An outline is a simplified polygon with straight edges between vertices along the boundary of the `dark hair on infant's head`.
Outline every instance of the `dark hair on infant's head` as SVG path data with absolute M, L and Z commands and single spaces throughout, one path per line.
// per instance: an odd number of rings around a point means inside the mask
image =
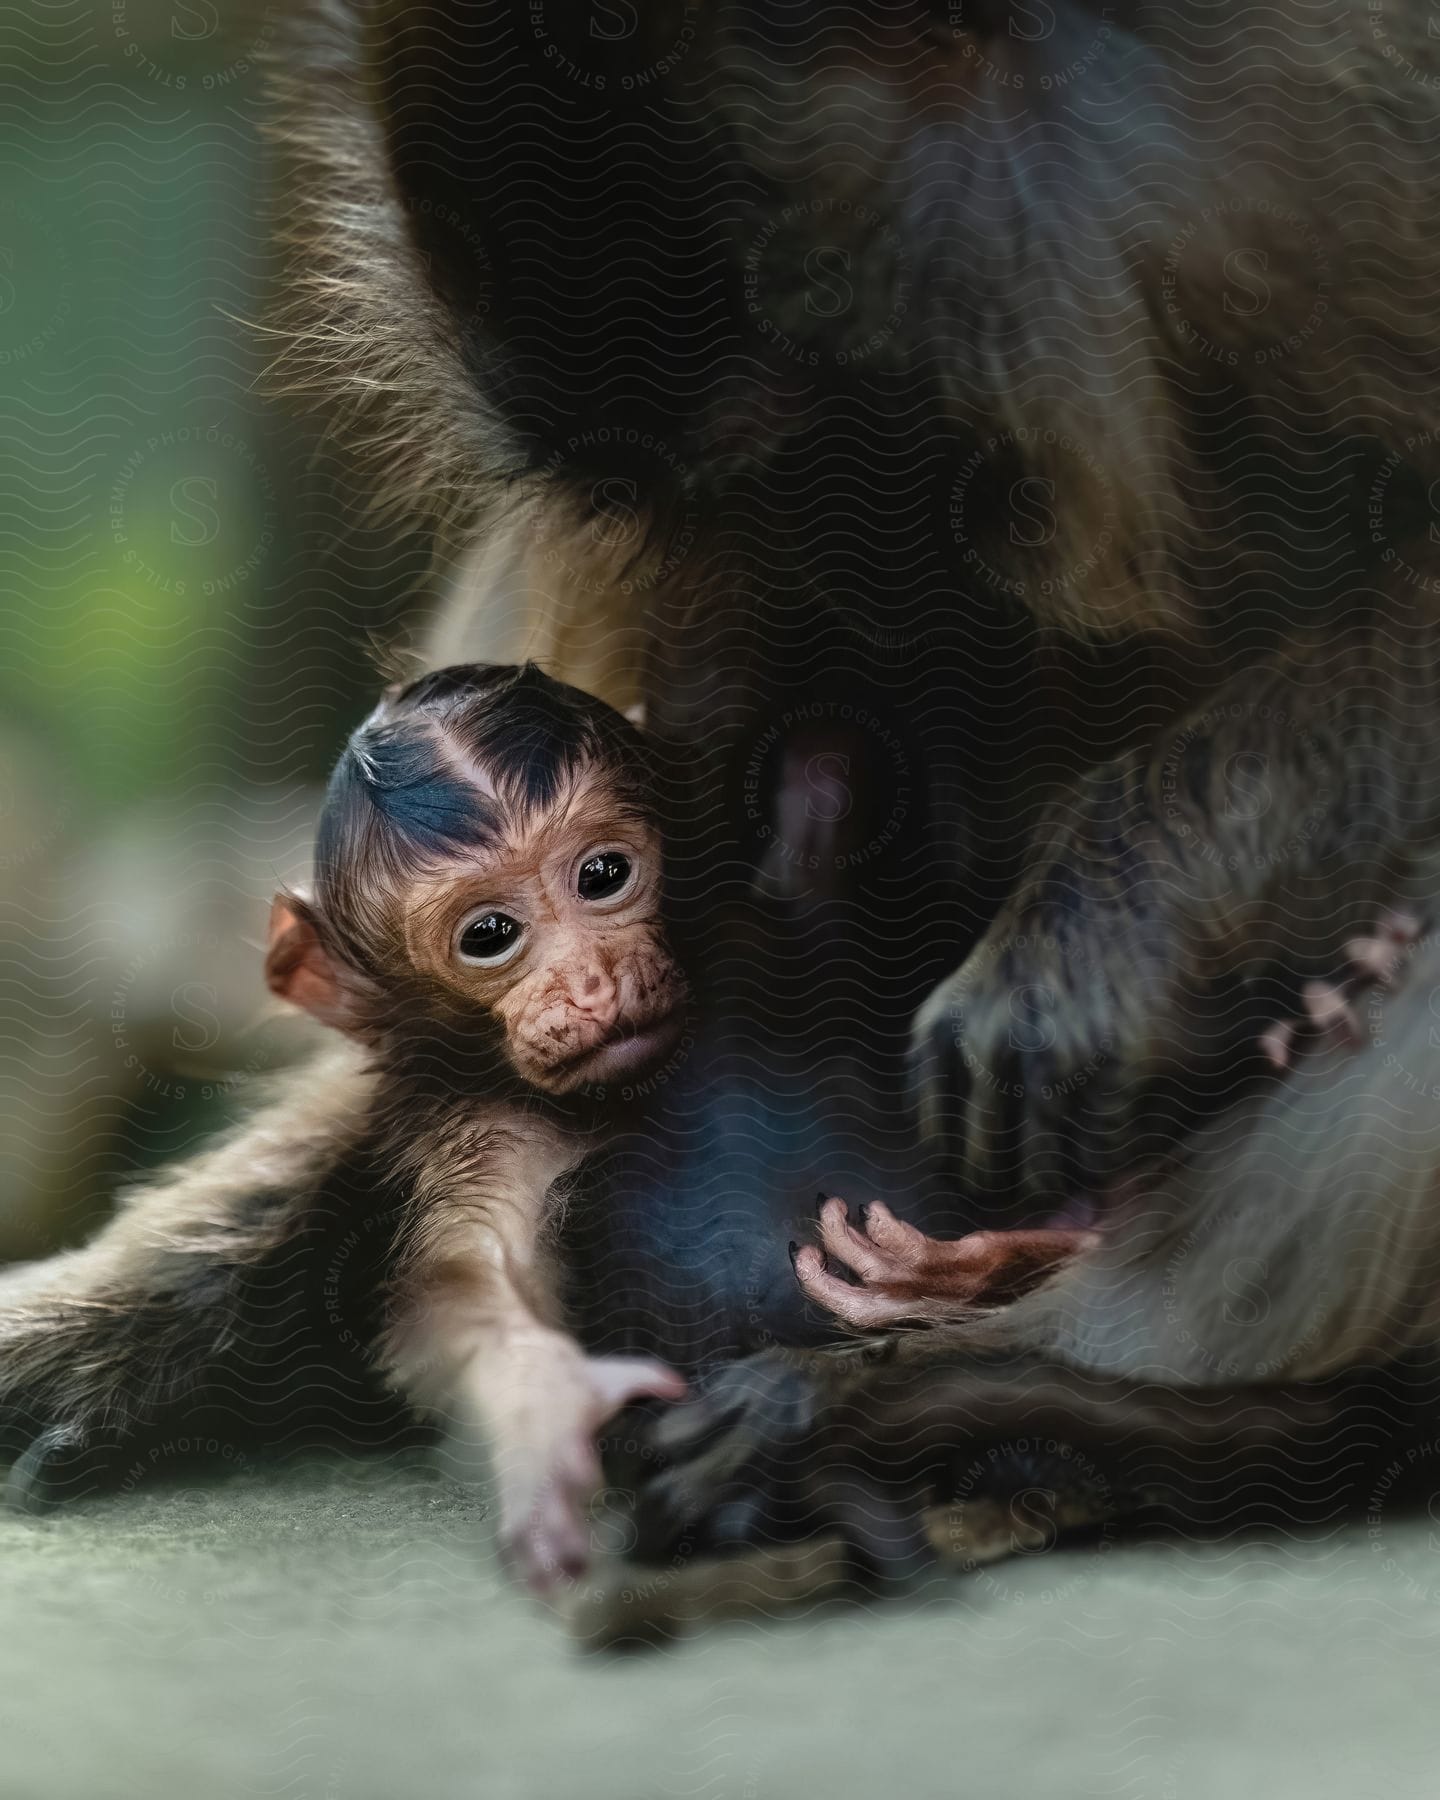
M 363 964 L 378 896 L 412 878 L 417 869 L 494 841 L 509 825 L 521 824 L 551 807 L 580 773 L 602 773 L 620 804 L 648 823 L 654 816 L 652 775 L 645 741 L 631 723 L 607 704 L 526 664 L 515 665 L 456 664 L 387 690 L 379 705 L 349 739 L 328 783 L 316 844 L 315 899 L 339 950 Z

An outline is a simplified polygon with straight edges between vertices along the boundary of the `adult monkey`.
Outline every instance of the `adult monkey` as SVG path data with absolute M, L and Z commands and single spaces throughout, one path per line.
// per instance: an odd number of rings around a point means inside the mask
M 1032 1361 L 996 1375 L 970 1354 L 984 1330 L 937 1336 L 876 1376 L 833 1361 L 736 1369 L 727 1482 L 744 1447 L 846 1392 L 845 1446 L 908 1440 L 916 1420 L 1028 1419 L 1042 1390 L 1079 1437 L 1201 1443 L 1194 1405 L 1114 1387 L 1088 1407 L 1075 1369 L 1204 1388 L 1378 1366 L 1430 1334 L 1431 1257 L 1420 1226 L 1440 1148 L 1425 980 L 1375 1007 L 1377 1042 L 1327 1053 L 1237 1099 L 1234 1055 L 1391 902 L 1432 903 L 1424 857 L 1436 815 L 1436 662 L 1429 547 L 1440 257 L 1431 228 L 1440 69 L 1420 6 L 1349 1 L 1223 16 L 1202 5 L 595 6 L 325 5 L 306 23 L 285 123 L 306 180 L 293 374 L 351 398 L 397 489 L 479 526 L 442 654 L 532 655 L 622 704 L 639 698 L 670 749 L 680 935 L 720 1026 L 625 1167 L 597 1254 L 614 1262 L 590 1331 L 694 1364 L 803 1334 L 782 1249 L 801 1191 L 869 1192 L 951 1229 L 1099 1206 L 1106 1247 L 1025 1305 Z M 1267 1331 L 1246 1335 L 1223 1287 L 1242 1252 L 1262 1270 Z M 897 1106 L 915 1013 L 926 1135 L 912 1137 Z M 1115 1201 L 1120 1174 L 1180 1145 L 1186 1166 Z M 1296 1429 L 1315 1402 L 1277 1393 L 1269 1417 Z

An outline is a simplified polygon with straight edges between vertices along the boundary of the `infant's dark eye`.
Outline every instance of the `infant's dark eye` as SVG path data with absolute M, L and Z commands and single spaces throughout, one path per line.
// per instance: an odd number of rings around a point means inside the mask
M 517 945 L 522 927 L 516 920 L 500 912 L 490 912 L 474 919 L 464 927 L 459 940 L 459 953 L 466 961 L 493 962 L 503 958 Z
M 581 865 L 578 878 L 578 893 L 582 899 L 591 900 L 603 898 L 618 892 L 628 881 L 631 871 L 630 859 L 619 852 L 601 852 L 589 858 Z

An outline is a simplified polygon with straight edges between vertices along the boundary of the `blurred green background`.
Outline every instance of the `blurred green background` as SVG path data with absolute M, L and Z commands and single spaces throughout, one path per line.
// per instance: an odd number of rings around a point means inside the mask
M 257 1081 L 303 1049 L 302 1027 L 268 1007 L 258 972 L 268 896 L 279 880 L 303 876 L 318 781 L 374 691 L 373 651 L 412 618 L 428 547 L 373 522 L 363 477 L 326 440 L 322 423 L 260 391 L 274 348 L 260 328 L 278 281 L 271 232 L 288 199 L 261 130 L 269 114 L 261 65 L 281 40 L 282 7 L 194 0 L 50 0 L 0 13 L 0 963 L 0 1257 L 33 1256 L 82 1232 L 128 1173 L 172 1156 L 241 1107 Z

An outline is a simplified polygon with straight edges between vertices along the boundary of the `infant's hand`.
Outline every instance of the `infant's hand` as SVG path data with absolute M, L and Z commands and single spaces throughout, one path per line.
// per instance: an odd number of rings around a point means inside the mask
M 627 1404 L 644 1398 L 680 1399 L 687 1393 L 685 1379 L 659 1362 L 641 1357 L 588 1357 L 565 1334 L 548 1332 L 508 1344 L 496 1357 L 478 1356 L 467 1377 L 470 1401 L 484 1422 L 499 1499 L 499 1539 L 504 1555 L 532 1590 L 542 1594 L 583 1573 L 590 1559 L 588 1510 L 602 1478 L 597 1436 L 607 1421 Z

